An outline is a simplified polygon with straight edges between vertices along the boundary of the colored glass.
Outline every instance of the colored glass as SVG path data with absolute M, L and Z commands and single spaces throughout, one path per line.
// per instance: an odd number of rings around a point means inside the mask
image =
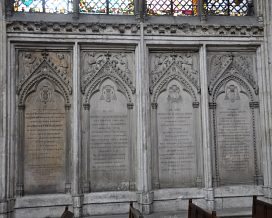
M 55 13 L 65 13 L 65 14 L 73 11 L 73 0 L 15 0 L 14 3 L 14 11 L 17 12 L 36 12 Z
M 134 5 L 133 0 L 80 0 L 80 6 L 79 4 L 80 13 L 97 14 L 121 14 L 130 15 L 134 14 Z

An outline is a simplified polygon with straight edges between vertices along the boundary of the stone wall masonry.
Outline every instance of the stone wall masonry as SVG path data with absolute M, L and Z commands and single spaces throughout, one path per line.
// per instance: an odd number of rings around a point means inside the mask
M 201 20 L 197 17 L 174 18 L 152 17 L 143 19 L 130 17 L 86 15 L 72 18 L 68 15 L 50 15 L 26 14 L 1 17 L 1 46 L 0 59 L 1 85 L 0 134 L 1 138 L 0 151 L 0 217 L 59 217 L 67 204 L 78 217 L 95 215 L 127 213 L 129 201 L 134 201 L 138 209 L 146 214 L 162 211 L 187 210 L 187 199 L 193 198 L 209 209 L 220 209 L 250 206 L 252 194 L 271 198 L 271 150 L 270 145 L 271 109 L 270 70 L 269 66 L 271 33 L 271 8 L 267 7 L 262 21 L 258 16 L 240 19 L 236 17 Z

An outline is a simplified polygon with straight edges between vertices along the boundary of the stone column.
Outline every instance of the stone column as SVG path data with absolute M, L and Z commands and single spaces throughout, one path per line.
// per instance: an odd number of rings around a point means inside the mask
M 148 72 L 145 71 L 148 69 L 146 61 L 146 46 L 144 40 L 144 23 L 140 22 L 141 39 L 139 44 L 138 53 L 138 68 L 136 76 L 136 82 L 137 116 L 137 152 L 138 164 L 137 177 L 138 197 L 138 201 L 140 209 L 144 214 L 148 214 L 152 212 L 153 194 L 151 191 L 151 148 L 149 118 L 150 111 L 149 94 L 148 90 L 149 84 Z
M 70 168 L 71 158 L 71 139 L 70 134 L 71 128 L 70 116 L 71 118 L 70 108 L 71 110 L 71 104 L 66 104 L 65 107 L 66 116 L 65 114 L 66 122 L 66 145 L 65 166 L 66 175 L 65 188 L 65 193 L 71 193 L 71 172 Z
M 204 169 L 204 184 L 206 192 L 206 196 L 205 198 L 209 209 L 213 209 L 214 207 L 214 193 L 212 185 L 212 164 L 211 151 L 212 151 L 211 147 L 211 143 L 209 129 L 209 118 L 208 91 L 207 70 L 207 66 L 206 59 L 207 61 L 206 49 L 206 45 L 204 44 L 200 49 L 200 65 L 201 73 L 200 71 L 201 91 L 201 101 L 202 105 L 201 109 L 202 117 L 202 137 L 203 147 Z
M 7 169 L 7 160 L 6 137 L 7 133 L 6 122 L 6 85 L 6 43 L 7 45 L 6 39 L 5 16 L 4 10 L 5 8 L 4 1 L 0 1 L 0 48 L 1 46 L 0 53 L 0 218 L 8 217 L 6 214 L 8 209 L 7 204 L 7 176 L 6 167 Z
M 260 64 L 264 67 L 262 69 L 262 73 L 259 78 L 260 94 L 260 107 L 261 121 L 262 142 L 263 156 L 264 170 L 263 168 L 264 176 L 264 192 L 266 197 L 272 198 L 272 168 L 271 163 L 272 156 L 271 158 L 272 134 L 271 130 L 272 124 L 272 103 L 271 105 L 272 97 L 272 91 L 271 87 L 272 81 L 272 47 L 272 25 L 271 21 L 272 17 L 272 6 L 270 0 L 265 0 L 264 11 L 264 22 L 265 32 L 264 30 L 265 37 L 265 41 L 261 56 L 263 60 Z
M 157 116 L 157 112 L 158 104 L 155 102 L 151 103 L 152 110 L 151 113 L 151 127 L 152 125 L 151 132 L 151 136 L 152 154 L 152 181 L 153 188 L 158 189 L 160 188 L 159 179 L 158 159 L 159 155 L 158 150 L 158 131 Z
M 72 108 L 73 106 L 72 127 L 72 182 L 72 187 L 73 209 L 75 217 L 76 218 L 80 218 L 82 213 L 82 201 L 83 197 L 80 190 L 80 158 L 81 148 L 80 113 L 80 85 L 79 62 L 79 46 L 77 42 L 76 42 L 74 46 L 73 55 L 73 95 L 72 97 L 73 101 Z
M 133 136 L 133 112 L 134 104 L 132 103 L 128 103 L 127 106 L 128 113 L 128 117 L 129 139 L 129 150 L 128 154 L 129 166 L 130 166 L 129 171 L 129 190 L 134 191 L 135 189 L 135 164 L 134 166 L 135 161 L 135 157 L 134 144 L 132 134 Z
M 24 119 L 25 112 L 25 105 L 19 105 L 18 109 L 19 111 L 18 116 L 19 114 L 19 124 L 18 137 L 19 139 L 17 151 L 18 155 L 17 156 L 17 164 L 18 168 L 17 170 L 16 195 L 17 197 L 25 195 L 24 194 L 24 125 L 25 117 Z
M 81 174 L 83 188 L 83 192 L 86 193 L 90 192 L 90 178 L 89 174 L 90 170 L 89 164 L 90 164 L 88 160 L 90 153 L 89 155 L 89 151 L 90 135 L 89 137 L 90 131 L 90 104 L 86 104 L 86 102 L 83 106 L 82 117 L 82 153 L 81 161 L 82 167 L 81 166 L 82 172 L 82 176 Z

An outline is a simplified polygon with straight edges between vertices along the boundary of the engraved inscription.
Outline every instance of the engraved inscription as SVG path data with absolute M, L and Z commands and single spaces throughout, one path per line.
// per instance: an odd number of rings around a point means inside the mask
M 122 94 L 116 91 L 116 85 L 108 79 L 103 85 L 100 92 L 92 98 L 91 102 L 90 121 L 91 130 L 90 133 L 90 146 L 91 150 L 90 152 L 91 190 L 96 191 L 123 190 L 128 190 L 129 188 L 129 143 L 128 118 L 126 100 Z
M 232 81 L 226 88 L 225 93 L 219 96 L 217 100 L 217 120 L 216 118 L 217 126 L 217 135 L 219 158 L 219 171 L 221 184 L 250 184 L 254 182 L 254 157 L 252 129 L 252 117 L 249 105 L 249 101 L 247 96 L 239 91 L 239 86 Z
M 50 82 L 45 80 L 46 81 L 41 82 L 36 92 L 28 97 L 26 102 L 25 117 L 25 146 L 24 163 L 25 193 L 48 193 L 63 192 L 64 190 L 65 177 L 64 173 L 65 157 L 65 115 L 64 100 L 59 94 L 54 91 Z
M 166 93 L 162 93 L 158 100 L 158 138 L 159 160 L 159 173 L 160 185 L 162 188 L 171 187 L 191 187 L 195 186 L 196 170 L 196 157 L 194 133 L 194 117 L 191 96 L 182 90 L 182 87 L 177 83 L 173 82 L 169 85 Z

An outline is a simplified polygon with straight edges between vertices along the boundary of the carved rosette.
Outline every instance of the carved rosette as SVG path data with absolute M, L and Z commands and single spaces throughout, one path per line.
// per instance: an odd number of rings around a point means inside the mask
M 84 101 L 85 104 L 88 104 L 89 100 L 93 93 L 97 91 L 99 88 L 98 86 L 106 79 L 108 78 L 115 82 L 119 89 L 127 98 L 129 103 L 133 102 L 132 101 L 132 96 L 135 92 L 135 88 L 133 84 L 133 75 L 132 73 L 134 65 L 133 62 L 133 57 L 132 53 L 112 52 L 85 51 L 81 53 L 82 64 L 81 79 L 81 93 L 85 96 Z
M 168 84 L 168 82 L 174 79 L 181 81 L 185 86 L 188 91 L 193 95 L 195 101 L 197 101 L 196 94 L 192 87 L 194 87 L 200 93 L 199 78 L 198 72 L 195 68 L 196 54 L 192 53 L 159 53 L 157 54 L 151 55 L 151 61 L 150 92 L 154 97 L 154 102 L 156 102 L 156 98 L 163 89 L 164 86 Z
M 19 105 L 24 104 L 24 101 L 27 96 L 35 87 L 37 83 L 44 79 L 48 79 L 53 82 L 56 86 L 55 88 L 62 94 L 66 101 L 66 104 L 70 105 L 69 95 L 73 94 L 72 93 L 71 62 L 71 56 L 69 52 L 59 51 L 55 52 L 47 51 L 32 51 L 30 50 L 26 51 L 18 51 L 18 61 L 19 69 L 17 87 L 17 93 L 19 96 Z

